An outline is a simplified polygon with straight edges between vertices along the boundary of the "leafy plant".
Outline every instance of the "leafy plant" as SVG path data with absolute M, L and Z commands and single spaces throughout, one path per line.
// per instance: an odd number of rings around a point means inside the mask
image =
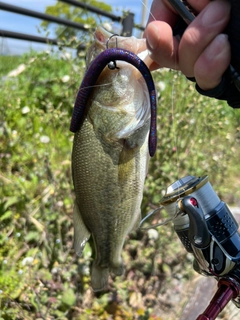
M 94 30 L 98 24 L 103 22 L 100 16 L 89 11 L 83 8 L 81 8 L 64 3 L 60 1 L 56 1 L 58 2 L 54 5 L 46 7 L 46 14 L 48 14 L 59 17 L 82 24 L 84 27 L 90 31 Z M 55 31 L 57 38 L 66 41 L 76 38 L 81 39 L 83 43 L 86 36 L 85 32 L 69 27 L 58 25 L 55 29 Z M 82 3 L 91 4 L 91 6 L 98 8 L 106 12 L 111 12 L 112 10 L 111 6 L 101 1 L 89 0 L 79 1 Z M 41 26 L 47 30 L 47 29 L 51 23 L 46 21 L 41 22 Z
M 169 301 L 169 310 L 174 306 L 171 293 L 176 291 L 175 281 L 181 281 L 182 285 L 192 276 L 191 259 L 184 251 L 173 231 L 171 225 L 159 228 L 157 233 L 138 231 L 130 235 L 126 242 L 123 253 L 125 268 L 124 276 L 110 281 L 108 290 L 100 294 L 94 294 L 89 287 L 89 271 L 92 260 L 90 245 L 86 246 L 82 257 L 77 257 L 72 249 L 73 233 L 72 217 L 73 191 L 71 176 L 71 152 L 73 135 L 68 131 L 73 104 L 84 70 L 85 61 L 80 58 L 71 58 L 65 52 L 55 55 L 48 52 L 37 53 L 33 52 L 18 59 L 23 66 L 15 75 L 7 76 L 8 68 L 2 71 L 3 80 L 1 84 L 0 125 L 1 164 L 0 181 L 1 198 L 0 207 L 0 318 L 5 319 L 142 319 L 162 319 L 158 309 L 164 309 L 163 296 Z M 163 70 L 155 72 L 154 77 L 159 94 L 158 113 L 158 148 L 155 157 L 150 161 L 149 172 L 146 182 L 142 210 L 144 214 L 157 207 L 166 187 L 177 179 L 187 174 L 198 175 L 209 174 L 210 181 L 216 190 L 227 198 L 233 189 L 228 188 L 229 180 L 232 187 L 238 176 L 239 140 L 239 117 L 238 112 L 227 107 L 225 103 L 212 100 L 199 96 L 195 91 L 193 85 L 176 72 Z

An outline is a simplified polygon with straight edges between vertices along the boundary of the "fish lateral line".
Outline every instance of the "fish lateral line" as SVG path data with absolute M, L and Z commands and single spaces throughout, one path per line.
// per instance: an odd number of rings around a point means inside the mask
M 74 133 L 79 130 L 85 116 L 86 116 L 85 111 L 88 100 L 91 94 L 93 88 L 96 83 L 98 78 L 103 70 L 110 62 L 118 60 L 127 62 L 137 68 L 142 75 L 144 79 L 148 89 L 150 99 L 151 111 L 150 131 L 149 136 L 149 153 L 152 158 L 155 154 L 157 143 L 157 136 L 156 121 L 157 105 L 156 92 L 154 82 L 150 71 L 146 64 L 135 54 L 127 50 L 119 48 L 110 48 L 105 50 L 101 53 L 93 60 L 85 74 L 77 95 L 74 106 L 71 121 L 70 127 L 70 131 Z

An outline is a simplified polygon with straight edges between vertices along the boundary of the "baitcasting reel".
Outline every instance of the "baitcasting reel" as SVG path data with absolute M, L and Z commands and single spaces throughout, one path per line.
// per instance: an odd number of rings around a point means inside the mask
M 161 200 L 161 204 L 173 219 L 174 228 L 183 245 L 188 252 L 194 255 L 194 259 L 193 268 L 199 273 L 206 276 L 213 276 L 218 282 L 219 288 L 205 312 L 196 319 L 209 320 L 215 319 L 228 302 L 232 299 L 236 306 L 240 309 L 240 235 L 238 232 L 238 224 L 226 204 L 219 199 L 208 180 L 207 175 L 200 178 L 193 176 L 186 176 L 169 186 L 165 195 Z

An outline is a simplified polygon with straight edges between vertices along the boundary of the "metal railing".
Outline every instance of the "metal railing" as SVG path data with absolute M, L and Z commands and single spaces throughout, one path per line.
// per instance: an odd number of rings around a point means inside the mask
M 42 20 L 47 21 L 66 26 L 79 30 L 86 32 L 90 29 L 83 24 L 62 18 L 39 12 L 16 6 L 0 1 L 0 10 L 2 10 L 14 13 L 36 18 Z M 107 12 L 96 7 L 74 0 L 58 0 L 64 3 L 78 7 L 102 16 L 109 18 L 113 21 L 118 22 L 122 24 L 122 35 L 131 36 L 134 27 L 143 30 L 144 28 L 140 26 L 134 25 L 134 14 L 130 12 L 125 16 L 123 17 L 112 14 L 114 13 Z M 59 41 L 57 38 L 50 38 L 37 36 L 16 32 L 0 29 L 0 37 L 11 38 L 49 44 L 58 45 Z M 76 49 L 80 50 L 85 49 L 85 45 L 81 45 Z

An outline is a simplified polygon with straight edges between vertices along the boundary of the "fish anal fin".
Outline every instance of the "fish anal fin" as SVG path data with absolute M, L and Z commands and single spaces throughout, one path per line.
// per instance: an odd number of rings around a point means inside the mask
M 91 279 L 91 284 L 93 291 L 98 292 L 96 291 L 101 291 L 107 286 L 109 274 L 109 268 L 108 268 L 97 266 L 94 262 L 92 266 Z
M 74 204 L 73 214 L 74 234 L 74 249 L 77 255 L 81 255 L 86 243 L 90 237 L 90 235 L 91 235 L 89 231 L 86 227 L 82 219 L 81 214 L 79 210 L 79 208 L 76 202 L 76 200 Z

